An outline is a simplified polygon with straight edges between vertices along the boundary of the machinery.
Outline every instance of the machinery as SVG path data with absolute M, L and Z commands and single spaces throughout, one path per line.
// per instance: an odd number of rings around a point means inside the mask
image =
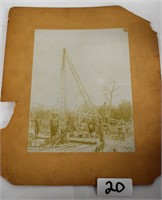
M 75 115 L 76 120 L 77 118 L 76 124 L 78 133 L 82 131 L 84 125 L 83 124 L 83 119 L 86 121 L 88 121 L 92 119 L 95 120 L 96 125 L 100 116 L 90 98 L 73 64 L 70 58 L 66 49 L 65 47 L 63 50 L 63 52 L 62 65 L 60 69 L 60 87 L 59 92 L 60 90 L 59 103 L 59 133 L 65 135 L 67 128 L 68 124 L 67 123 L 67 98 L 66 100 L 67 92 L 67 77 L 66 79 L 67 70 L 70 70 L 72 76 L 83 99 L 84 101 L 84 105 L 88 106 L 87 107 L 87 111 L 85 112 L 84 112 L 80 109 L 77 111 L 72 113 L 72 115 Z

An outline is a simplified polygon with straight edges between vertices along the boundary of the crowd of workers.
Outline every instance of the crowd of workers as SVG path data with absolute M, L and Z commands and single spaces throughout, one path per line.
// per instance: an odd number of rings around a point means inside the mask
M 111 131 L 111 127 L 109 123 L 108 119 L 104 119 L 100 117 L 96 118 L 83 118 L 81 123 L 77 124 L 73 120 L 69 118 L 71 117 L 64 119 L 66 120 L 60 122 L 59 117 L 57 113 L 51 115 L 51 118 L 49 122 L 49 128 L 51 141 L 52 145 L 57 143 L 59 141 L 59 143 L 62 144 L 67 142 L 68 140 L 67 136 L 73 136 L 73 133 L 76 132 L 78 133 L 77 137 L 82 138 L 85 132 L 88 133 L 88 137 L 90 138 L 95 137 L 97 142 L 96 152 L 102 152 L 105 146 L 105 135 L 109 133 Z M 35 130 L 34 138 L 36 139 L 41 131 L 41 127 L 42 121 L 39 117 L 39 115 L 38 114 L 34 120 L 33 119 Z M 119 129 L 123 128 L 119 125 Z M 58 139 L 58 134 L 59 136 L 59 140 Z

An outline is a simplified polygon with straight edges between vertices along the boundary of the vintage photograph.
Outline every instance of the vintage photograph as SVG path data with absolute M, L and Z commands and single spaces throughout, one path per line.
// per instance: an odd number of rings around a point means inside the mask
M 31 93 L 28 138 L 28 152 L 135 152 L 133 116 L 130 66 L 129 45 L 128 32 L 121 28 L 120 29 L 76 30 L 49 30 L 35 29 L 32 76 Z

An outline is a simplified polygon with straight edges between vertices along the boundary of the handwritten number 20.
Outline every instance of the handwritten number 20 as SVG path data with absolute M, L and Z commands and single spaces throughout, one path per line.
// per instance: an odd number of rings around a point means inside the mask
M 111 191 L 120 193 L 121 192 L 125 189 L 125 187 L 123 183 L 119 182 L 116 183 L 116 187 L 114 190 L 113 185 L 114 184 L 110 181 L 107 181 L 106 184 L 107 185 L 109 186 L 105 191 L 106 194 L 109 194 Z M 119 186 L 121 186 L 121 189 L 119 189 Z

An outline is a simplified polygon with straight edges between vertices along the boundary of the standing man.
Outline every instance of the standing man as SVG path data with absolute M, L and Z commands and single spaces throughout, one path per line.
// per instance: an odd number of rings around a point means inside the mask
M 95 125 L 93 120 L 91 118 L 88 123 L 88 129 L 90 136 L 91 138 L 92 136 L 95 131 Z
M 105 147 L 105 129 L 104 122 L 102 118 L 99 118 L 99 122 L 97 130 L 97 136 L 99 140 L 99 143 L 96 149 L 94 150 L 97 152 L 103 152 L 103 151 Z
M 35 125 L 35 138 L 37 138 L 40 131 L 41 120 L 40 120 L 38 115 L 37 114 L 35 121 L 34 119 Z
M 53 143 L 53 141 L 57 134 L 59 123 L 58 117 L 57 114 L 52 114 L 51 121 L 50 122 L 50 126 L 51 140 L 52 145 Z

